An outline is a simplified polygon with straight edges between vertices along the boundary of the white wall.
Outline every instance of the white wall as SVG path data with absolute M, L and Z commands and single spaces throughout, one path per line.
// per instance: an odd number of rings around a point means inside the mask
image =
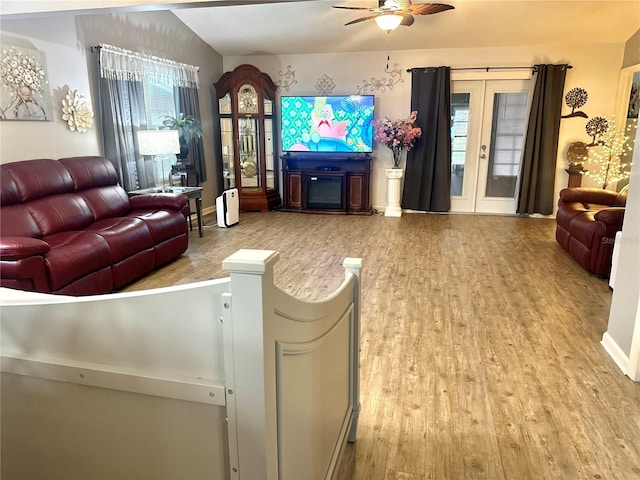
M 208 181 L 204 183 L 203 207 L 215 205 L 217 171 L 215 164 L 217 148 L 213 118 L 212 84 L 222 73 L 222 57 L 198 37 L 169 11 L 80 15 L 62 14 L 9 20 L 3 19 L 0 28 L 0 43 L 3 48 L 13 45 L 39 50 L 45 55 L 52 101 L 54 117 L 51 121 L 0 121 L 0 164 L 37 158 L 55 158 L 86 155 L 99 155 L 103 153 L 99 134 L 97 96 L 94 79 L 95 63 L 89 50 L 94 44 L 105 43 L 181 62 L 199 66 L 199 93 Z M 61 117 L 61 102 L 68 88 L 76 89 L 90 101 L 95 115 L 93 128 L 85 133 L 70 132 Z
M 588 90 L 589 99 L 583 110 L 590 116 L 608 116 L 614 113 L 618 79 L 624 51 L 624 44 L 610 45 L 584 45 L 512 47 L 503 48 L 453 49 L 390 51 L 390 68 L 397 64 L 401 74 L 401 82 L 382 88 L 361 93 L 374 93 L 376 97 L 376 117 L 387 115 L 391 118 L 400 118 L 408 116 L 410 108 L 411 77 L 405 70 L 414 67 L 447 65 L 453 67 L 489 66 L 519 66 L 543 63 L 568 63 L 574 66 L 568 73 L 565 84 L 565 91 L 578 86 Z M 358 87 L 376 80 L 395 81 L 385 70 L 387 63 L 387 52 L 365 52 L 356 53 L 272 56 L 224 57 L 224 70 L 228 71 L 243 63 L 252 64 L 269 74 L 275 82 L 284 82 L 287 66 L 291 65 L 297 82 L 286 89 L 280 87 L 280 94 L 313 94 L 318 92 L 314 86 L 323 73 L 331 78 L 336 86 L 332 93 L 339 94 L 358 93 Z M 585 132 L 586 119 L 573 118 L 563 120 L 561 124 L 556 177 L 556 194 L 567 185 L 568 177 L 564 170 L 567 166 L 566 151 L 570 142 L 589 139 Z M 385 146 L 376 148 L 372 184 L 372 205 L 379 207 L 386 205 L 386 180 L 384 169 L 391 166 L 391 153 Z M 582 185 L 593 186 L 586 177 Z

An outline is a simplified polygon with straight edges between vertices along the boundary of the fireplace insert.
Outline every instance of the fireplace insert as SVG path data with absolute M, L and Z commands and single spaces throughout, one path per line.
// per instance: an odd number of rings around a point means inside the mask
M 320 173 L 318 174 L 311 174 L 306 176 L 307 197 L 307 208 L 345 210 L 345 173 Z

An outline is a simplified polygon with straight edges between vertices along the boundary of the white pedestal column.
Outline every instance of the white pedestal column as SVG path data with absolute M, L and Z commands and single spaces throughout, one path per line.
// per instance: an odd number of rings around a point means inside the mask
M 403 170 L 400 168 L 387 168 L 386 172 L 388 188 L 387 194 L 388 202 L 385 212 L 385 216 L 394 217 L 401 217 L 402 213 L 400 205 L 401 181 L 403 174 Z

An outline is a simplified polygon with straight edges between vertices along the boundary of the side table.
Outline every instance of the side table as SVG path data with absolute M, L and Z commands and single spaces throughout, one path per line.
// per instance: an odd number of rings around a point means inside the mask
M 203 187 L 171 187 L 164 192 L 157 188 L 151 188 L 136 190 L 128 192 L 128 196 L 141 195 L 155 193 L 180 193 L 186 195 L 189 201 L 194 200 L 196 208 L 199 236 L 203 237 L 202 220 L 202 195 Z M 191 219 L 189 221 L 192 231 Z

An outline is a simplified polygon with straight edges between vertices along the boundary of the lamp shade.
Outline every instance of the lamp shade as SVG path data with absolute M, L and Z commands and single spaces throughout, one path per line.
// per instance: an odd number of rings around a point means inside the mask
M 380 28 L 388 32 L 389 32 L 397 28 L 401 23 L 404 16 L 391 13 L 385 13 L 374 18 L 375 21 Z
M 179 135 L 178 130 L 139 130 L 137 134 L 139 154 L 144 155 L 155 155 L 176 154 L 180 153 Z

